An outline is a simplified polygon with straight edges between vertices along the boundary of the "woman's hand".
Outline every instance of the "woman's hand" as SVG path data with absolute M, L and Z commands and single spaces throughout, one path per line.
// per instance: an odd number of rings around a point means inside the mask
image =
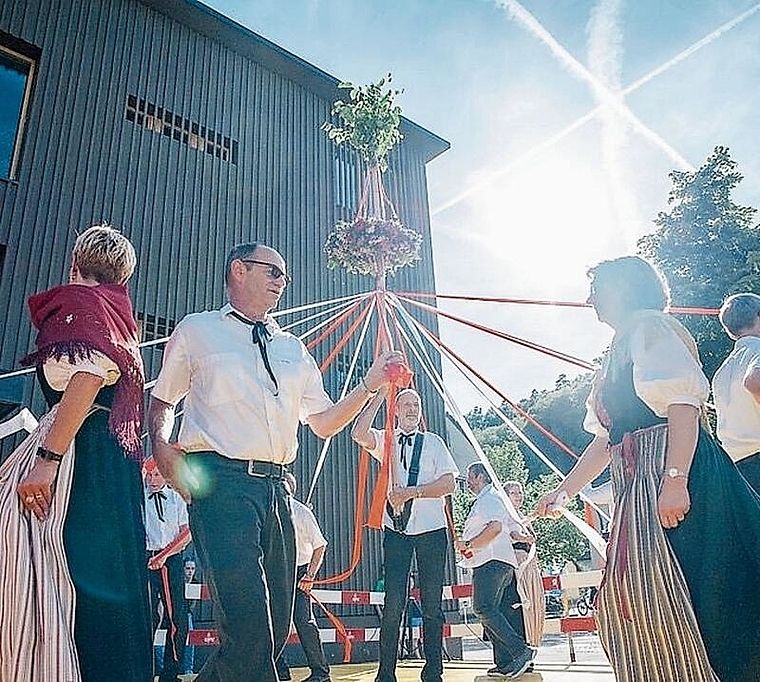
M 568 501 L 568 495 L 562 488 L 558 488 L 544 495 L 538 502 L 534 513 L 540 517 L 560 518 L 561 514 L 559 508 L 565 505 Z
M 676 478 L 664 477 L 662 481 L 660 492 L 658 499 L 658 513 L 661 524 L 665 528 L 673 528 L 677 527 L 679 523 L 683 521 L 690 508 L 690 496 L 688 490 L 686 478 Z
M 27 476 L 17 485 L 17 491 L 24 507 L 34 513 L 37 518 L 41 521 L 45 520 L 49 515 L 52 502 L 54 485 L 58 470 L 58 462 L 50 461 L 38 458 Z

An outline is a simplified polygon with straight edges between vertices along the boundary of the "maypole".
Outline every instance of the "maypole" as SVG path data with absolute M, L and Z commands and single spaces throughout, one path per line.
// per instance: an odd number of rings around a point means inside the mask
M 403 137 L 400 131 L 401 109 L 394 101 L 401 91 L 390 89 L 391 74 L 368 86 L 356 86 L 350 83 L 340 83 L 339 88 L 349 91 L 348 101 L 339 100 L 334 103 L 331 113 L 339 119 L 339 125 L 328 121 L 322 127 L 336 145 L 348 144 L 359 154 L 365 168 L 357 210 L 352 220 L 338 222 L 327 240 L 324 248 L 329 268 L 342 267 L 350 272 L 374 278 L 378 320 L 375 356 L 392 349 L 392 340 L 388 323 L 387 276 L 418 261 L 422 234 L 403 225 L 383 183 L 383 173 L 388 169 L 388 154 Z M 395 484 L 391 456 L 396 391 L 399 386 L 410 385 L 411 373 L 406 366 L 399 365 L 395 370 L 387 400 L 385 455 L 373 497 L 368 522 L 369 527 L 380 528 L 388 487 Z

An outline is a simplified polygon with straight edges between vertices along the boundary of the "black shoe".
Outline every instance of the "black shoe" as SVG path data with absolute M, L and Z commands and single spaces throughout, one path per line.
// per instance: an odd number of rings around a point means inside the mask
M 512 679 L 518 677 L 527 671 L 532 662 L 534 654 L 533 650 L 529 646 L 523 654 L 514 661 L 513 662 L 508 671 L 508 677 Z
M 487 676 L 497 678 L 502 678 L 506 679 L 510 677 L 510 673 L 508 669 L 496 666 L 487 670 Z
M 331 682 L 331 678 L 329 674 L 319 673 L 313 673 L 303 680 L 303 682 Z

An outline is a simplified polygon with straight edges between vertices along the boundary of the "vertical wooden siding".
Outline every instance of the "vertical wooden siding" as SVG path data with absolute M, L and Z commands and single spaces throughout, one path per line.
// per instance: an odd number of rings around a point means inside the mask
M 371 280 L 327 270 L 322 245 L 337 216 L 334 188 L 335 150 L 319 127 L 329 116 L 330 102 L 136 0 L 0 0 L 0 29 L 42 49 L 17 184 L 0 181 L 0 242 L 8 246 L 0 285 L 0 366 L 10 368 L 29 350 L 33 339 L 24 303 L 29 294 L 64 281 L 75 232 L 104 219 L 123 229 L 138 249 L 138 268 L 131 285 L 136 311 L 176 321 L 189 312 L 220 306 L 224 299 L 223 266 L 227 250 L 241 241 L 262 241 L 282 251 L 295 277 L 282 303 L 283 308 L 370 289 Z M 350 559 L 358 454 L 345 433 L 334 443 L 313 503 L 330 542 L 326 570 L 333 573 L 347 566 Z M 404 222 L 425 234 L 422 263 L 390 280 L 392 288 L 434 291 L 424 159 L 421 152 L 405 142 L 392 158 L 388 187 Z M 130 93 L 239 141 L 238 164 L 228 163 L 125 119 L 125 105 Z M 360 570 L 344 585 L 367 590 L 379 578 L 380 534 L 370 532 Z M 320 443 L 306 434 L 297 467 L 304 491 L 318 456 Z M 423 382 L 428 424 L 442 434 L 445 430 L 442 405 Z M 326 384 L 333 397 L 340 391 L 335 371 L 327 373 Z M 160 362 L 160 350 L 145 354 L 153 373 Z

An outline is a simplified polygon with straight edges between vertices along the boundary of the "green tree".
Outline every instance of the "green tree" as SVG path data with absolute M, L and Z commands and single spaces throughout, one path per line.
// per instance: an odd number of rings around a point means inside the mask
M 680 306 L 719 307 L 727 295 L 745 290 L 756 290 L 760 284 L 760 253 L 758 249 L 759 229 L 752 225 L 757 209 L 735 203 L 731 195 L 743 178 L 727 148 L 718 146 L 699 169 L 693 172 L 675 171 L 669 174 L 673 185 L 668 197 L 669 210 L 660 212 L 655 221 L 657 231 L 641 238 L 638 243 L 638 252 L 656 263 L 668 278 L 674 304 Z M 683 321 L 695 337 L 699 346 L 706 373 L 711 376 L 730 350 L 731 342 L 723 332 L 716 317 L 685 316 Z
M 520 402 L 520 406 L 540 424 L 579 456 L 593 437 L 582 428 L 586 410 L 585 404 L 590 392 L 593 374 L 585 373 L 569 381 L 564 373 L 558 377 L 554 389 L 539 391 L 534 390 L 528 398 Z M 561 470 L 566 473 L 571 469 L 576 460 L 531 424 L 525 423 L 524 431 L 527 437 Z M 548 472 L 548 467 L 526 446 L 521 444 L 532 478 Z

